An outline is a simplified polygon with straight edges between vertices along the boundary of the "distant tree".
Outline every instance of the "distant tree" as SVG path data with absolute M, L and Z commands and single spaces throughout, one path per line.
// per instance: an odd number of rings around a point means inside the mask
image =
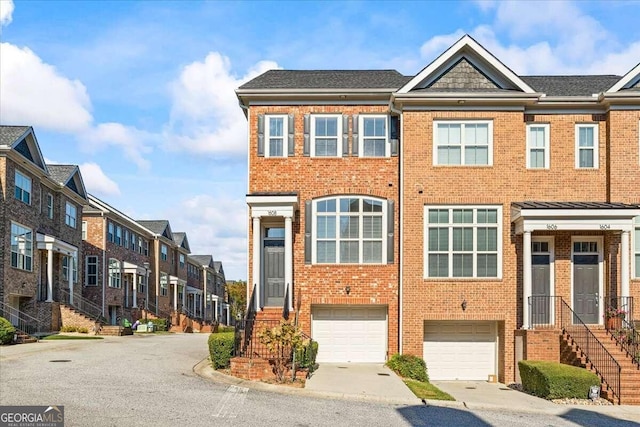
M 245 317 L 244 316 L 246 309 L 247 300 L 246 296 L 247 288 L 247 281 L 236 280 L 238 281 L 228 281 L 226 287 L 227 285 L 227 293 L 229 298 L 229 302 L 231 309 L 231 314 L 234 319 Z

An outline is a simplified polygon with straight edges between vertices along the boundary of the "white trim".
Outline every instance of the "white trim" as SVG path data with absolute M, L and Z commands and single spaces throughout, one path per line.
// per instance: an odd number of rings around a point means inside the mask
M 311 121 L 310 126 L 310 157 L 331 158 L 338 158 L 342 157 L 343 144 L 342 137 L 343 139 L 342 120 L 342 114 L 313 114 L 309 117 Z M 331 118 L 336 120 L 336 156 L 316 156 L 316 118 Z M 332 136 L 328 137 L 332 139 Z
M 598 255 L 598 269 L 599 267 L 598 277 L 599 283 L 597 299 L 598 309 L 597 324 L 599 325 L 603 324 L 604 302 L 604 257 L 603 252 L 604 240 L 604 236 L 583 236 L 577 235 L 571 237 L 570 279 L 571 286 L 570 291 L 570 306 L 575 313 L 574 300 L 574 242 L 596 242 L 598 246 L 598 251 L 593 253 L 589 252 L 582 252 L 579 254 Z
M 433 122 L 433 141 L 432 146 L 433 166 L 446 167 L 486 167 L 493 166 L 493 120 L 449 120 L 435 119 Z M 466 164 L 465 161 L 465 137 L 466 127 L 469 125 L 476 125 L 479 124 L 487 124 L 487 164 Z M 443 164 L 438 163 L 438 149 L 440 145 L 438 140 L 439 126 L 441 125 L 448 124 L 460 125 L 460 164 L 454 164 L 449 163 Z M 480 145 L 469 145 L 475 147 Z
M 532 236 L 531 239 L 532 243 L 539 242 L 544 242 L 548 243 L 548 252 L 534 252 L 532 246 L 531 253 L 532 256 L 536 254 L 549 255 L 549 296 L 555 296 L 555 236 Z M 550 297 L 549 318 L 550 323 L 555 324 L 555 305 L 553 299 Z
M 640 217 L 636 217 L 634 220 L 634 226 L 631 232 L 631 242 L 630 246 L 632 271 L 632 277 L 635 279 L 640 279 L 640 269 L 636 269 L 636 257 L 640 255 Z M 636 247 L 638 249 L 636 252 Z
M 358 118 L 359 123 L 358 146 L 358 156 L 364 158 L 379 158 L 390 157 L 390 152 L 389 129 L 390 123 L 388 115 L 380 114 L 361 114 Z M 365 119 L 379 119 L 381 118 L 385 120 L 384 130 L 384 134 L 382 137 L 378 136 L 371 136 L 367 139 L 380 139 L 384 138 L 384 149 L 385 151 L 383 156 L 371 156 L 365 155 L 364 145 L 365 137 L 365 128 L 364 123 Z
M 599 168 L 599 125 L 596 123 L 575 123 L 575 168 L 582 170 L 594 170 Z M 582 128 L 589 128 L 593 129 L 593 148 L 579 146 L 579 130 Z M 593 167 L 584 167 L 580 166 L 580 155 L 579 157 L 580 150 L 587 150 L 592 148 L 593 152 Z
M 265 125 L 264 134 L 264 158 L 284 158 L 288 157 L 288 115 L 284 114 L 269 114 L 265 116 L 264 127 Z M 270 155 L 270 143 L 272 137 L 270 133 L 270 123 L 271 119 L 282 119 L 282 155 Z
M 539 170 L 550 169 L 550 125 L 547 123 L 527 123 L 526 128 L 526 165 L 527 169 Z M 530 136 L 530 132 L 534 128 L 540 128 L 544 129 L 544 147 L 531 147 L 532 142 Z M 537 167 L 531 167 L 531 159 L 530 152 L 534 149 L 538 150 L 542 149 L 544 154 L 544 165 L 541 167 L 535 166 Z
M 623 88 L 640 74 L 640 63 L 639 63 L 628 72 L 613 86 L 606 91 L 608 93 L 617 92 Z

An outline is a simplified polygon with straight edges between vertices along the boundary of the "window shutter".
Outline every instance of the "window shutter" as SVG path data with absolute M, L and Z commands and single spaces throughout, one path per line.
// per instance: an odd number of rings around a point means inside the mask
M 390 127 L 389 131 L 391 148 L 390 146 L 391 156 L 398 156 L 399 134 L 399 116 L 390 116 Z
M 348 124 L 349 126 L 349 116 L 345 114 L 342 117 L 343 123 L 342 128 L 343 132 L 342 147 L 342 155 L 344 156 L 348 156 L 349 154 L 349 140 L 348 142 L 349 129 Z
M 258 115 L 258 132 L 257 151 L 257 155 L 260 156 L 264 156 L 264 116 L 265 115 L 262 114 Z
M 394 213 L 394 200 L 387 200 L 387 264 L 394 264 L 394 226 L 395 222 Z
M 359 115 L 355 114 L 353 115 L 352 126 L 352 156 L 358 156 L 359 140 L 358 130 L 359 126 Z
M 305 264 L 312 264 L 312 223 L 313 219 L 312 210 L 312 201 L 308 200 L 305 203 L 305 231 L 304 244 L 305 248 L 304 259 Z
M 306 156 L 310 156 L 310 115 L 305 113 L 304 118 L 304 134 L 303 155 Z
M 294 143 L 295 123 L 295 117 L 292 113 L 288 117 L 288 156 L 294 156 Z

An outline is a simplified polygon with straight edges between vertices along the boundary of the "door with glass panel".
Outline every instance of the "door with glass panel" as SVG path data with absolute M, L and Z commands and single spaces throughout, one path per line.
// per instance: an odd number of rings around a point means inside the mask
M 599 290 L 600 286 L 599 241 L 574 241 L 572 258 L 573 264 L 573 309 L 577 317 L 587 324 L 599 324 Z
M 553 303 L 551 298 L 552 256 L 552 244 L 548 241 L 534 241 L 532 244 L 532 258 L 531 262 L 532 268 L 531 276 L 532 280 L 531 317 L 531 325 L 542 325 L 551 324 L 552 316 L 551 317 Z
M 285 286 L 284 273 L 285 267 L 284 228 L 278 228 L 272 227 L 265 229 L 265 236 L 263 241 L 264 249 L 264 305 L 268 307 L 283 307 L 285 295 Z

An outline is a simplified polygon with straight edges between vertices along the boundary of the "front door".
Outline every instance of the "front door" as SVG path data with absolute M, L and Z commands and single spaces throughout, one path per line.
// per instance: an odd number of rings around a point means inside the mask
M 599 324 L 599 298 L 600 278 L 598 246 L 598 242 L 592 241 L 573 242 L 573 309 L 576 315 L 586 324 Z
M 531 309 L 532 321 L 532 325 L 551 324 L 551 318 L 551 256 L 549 242 L 533 242 L 532 253 L 532 305 Z
M 285 287 L 284 274 L 285 266 L 284 229 L 280 228 L 268 228 L 265 230 L 264 249 L 264 304 L 268 307 L 283 307 L 285 295 Z

